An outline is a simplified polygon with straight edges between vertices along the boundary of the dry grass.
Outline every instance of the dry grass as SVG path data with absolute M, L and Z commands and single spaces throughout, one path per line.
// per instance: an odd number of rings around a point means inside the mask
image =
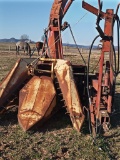
M 16 44 L 12 42 L 11 43 L 9 42 L 10 43 L 4 42 L 5 43 L 1 42 L 0 43 L 0 51 L 15 51 L 16 49 Z M 31 43 L 30 46 L 32 50 L 33 46 L 34 48 L 35 46 L 36 45 Z
M 90 134 L 89 133 L 88 124 L 89 123 L 85 122 L 82 128 L 81 133 L 76 132 L 72 127 L 70 119 L 68 114 L 65 114 L 67 110 L 63 109 L 55 115 L 47 122 L 40 128 L 36 128 L 36 130 L 24 133 L 19 126 L 17 119 L 17 107 L 10 110 L 4 114 L 0 117 L 0 160 L 59 160 L 64 160 L 66 159 L 71 160 L 75 159 L 76 160 L 119 160 L 120 158 L 120 99 L 120 82 L 118 78 L 116 89 L 117 89 L 115 97 L 115 108 L 117 109 L 117 113 L 115 112 L 111 118 L 111 129 L 107 134 L 97 138 L 94 144 Z M 5 52 L 0 52 L 0 81 L 6 75 L 15 62 L 19 57 L 15 57 L 15 52 L 8 53 L 4 51 Z M 79 54 L 76 55 L 77 51 L 71 52 L 68 50 L 66 50 L 65 57 L 67 59 L 71 59 L 75 63 L 82 63 Z M 86 51 L 84 54 L 85 59 L 87 60 L 88 53 Z M 95 65 L 94 60 L 91 63 Z M 67 55 L 69 51 L 69 56 Z

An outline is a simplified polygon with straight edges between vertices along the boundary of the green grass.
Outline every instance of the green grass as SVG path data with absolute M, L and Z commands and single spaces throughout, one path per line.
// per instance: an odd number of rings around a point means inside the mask
M 13 108 L 4 114 L 0 116 L 0 160 L 68 160 L 119 160 L 120 158 L 120 99 L 120 82 L 118 78 L 117 82 L 115 100 L 115 108 L 118 110 L 111 116 L 111 127 L 110 131 L 105 134 L 98 137 L 94 140 L 89 132 L 88 123 L 89 122 L 85 121 L 80 132 L 75 131 L 72 126 L 69 115 L 67 114 L 65 108 L 62 109 L 41 127 L 37 127 L 32 130 L 27 132 L 23 132 L 18 123 L 17 116 L 17 107 Z M 0 80 L 7 74 L 10 69 L 14 64 L 19 57 L 16 57 L 15 54 L 2 53 L 0 60 L 0 67 L 1 65 L 0 74 Z M 79 55 L 75 56 L 76 55 L 71 54 L 73 62 L 76 62 Z M 68 58 L 66 55 L 66 59 Z
M 6 158 L 12 160 L 24 160 L 28 159 L 31 160 L 36 159 L 34 160 L 43 159 L 52 159 L 50 160 L 57 159 L 67 159 L 71 160 L 75 159 L 77 160 L 81 159 L 92 160 L 94 159 L 99 160 L 108 160 L 112 159 L 112 160 L 120 158 L 120 153 L 119 149 L 120 145 L 120 137 L 119 126 L 118 128 L 116 127 L 111 130 L 108 136 L 102 136 L 98 138 L 94 142 L 88 131 L 85 130 L 87 124 L 85 122 L 84 124 L 81 133 L 78 132 L 73 129 L 68 115 L 65 115 L 65 110 L 62 110 L 51 118 L 47 123 L 45 123 L 43 127 L 36 128 L 35 130 L 26 132 L 26 133 L 22 131 L 18 124 L 17 119 L 17 109 L 13 109 L 15 110 L 10 111 L 1 117 L 0 140 L 0 154 L 1 160 Z

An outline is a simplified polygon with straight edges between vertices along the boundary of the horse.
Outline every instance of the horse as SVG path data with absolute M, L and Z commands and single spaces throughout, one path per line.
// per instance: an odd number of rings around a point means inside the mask
M 43 46 L 43 42 L 36 42 L 36 48 L 39 56 L 40 54 L 39 55 L 40 50 L 40 48 L 41 50 Z
M 27 52 L 26 56 L 27 55 L 29 55 L 27 54 L 31 55 L 31 50 L 30 46 L 28 42 L 18 41 L 16 44 L 16 55 L 19 54 L 19 50 L 22 49 L 24 50 L 24 54 L 25 52 L 26 50 Z

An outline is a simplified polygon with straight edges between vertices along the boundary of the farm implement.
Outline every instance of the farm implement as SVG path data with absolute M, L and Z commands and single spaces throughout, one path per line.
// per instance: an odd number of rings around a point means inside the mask
M 89 120 L 89 129 L 91 134 L 95 137 L 101 130 L 101 129 L 105 132 L 109 130 L 110 122 L 110 118 L 114 109 L 113 104 L 114 100 L 115 88 L 116 77 L 119 73 L 119 27 L 120 23 L 118 15 L 119 4 L 115 14 L 113 9 L 107 9 L 105 13 L 102 10 L 102 3 L 98 0 L 98 9 L 92 6 L 84 1 L 81 3 L 83 8 L 97 16 L 96 24 L 96 28 L 99 34 L 100 35 L 96 36 L 91 45 L 88 56 L 88 62 L 85 61 L 78 47 L 78 50 L 83 61 L 84 65 L 80 64 L 79 65 L 73 64 L 69 60 L 64 60 L 63 51 L 61 31 L 63 31 L 67 28 L 69 28 L 73 38 L 74 42 L 76 43 L 72 30 L 69 23 L 65 21 L 62 25 L 62 20 L 66 13 L 69 8 L 73 2 L 73 0 L 54 0 L 54 2 L 51 10 L 49 24 L 47 28 L 44 33 L 45 37 L 42 50 L 42 55 L 38 58 L 22 58 L 18 60 L 12 69 L 5 78 L 0 84 L 0 114 L 2 114 L 12 105 L 18 105 L 18 120 L 20 125 L 24 131 L 31 129 L 38 124 L 38 125 L 42 125 L 45 121 L 59 110 L 64 105 L 69 115 L 74 128 L 78 131 L 80 131 L 84 122 L 85 118 Z M 92 50 L 94 43 L 98 37 L 100 37 L 101 47 L 100 55 L 98 57 L 98 70 L 94 73 L 90 73 L 90 61 L 92 53 Z M 118 38 L 118 52 L 116 52 L 114 47 L 113 40 L 113 31 L 115 22 L 117 22 Z M 104 26 L 104 30 L 100 27 L 100 23 L 101 19 L 105 21 Z

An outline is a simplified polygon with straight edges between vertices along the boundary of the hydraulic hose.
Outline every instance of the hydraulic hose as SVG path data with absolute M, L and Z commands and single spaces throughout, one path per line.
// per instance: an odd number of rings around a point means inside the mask
M 87 73 L 87 91 L 89 102 L 89 112 L 88 110 L 89 114 L 88 112 L 89 116 L 89 128 L 90 134 L 92 134 L 91 125 L 90 112 L 91 101 L 89 89 L 89 69 L 90 59 L 91 53 L 94 43 L 99 36 L 100 35 L 97 35 L 92 42 L 92 43 L 90 47 L 88 59 Z
M 87 73 L 87 90 L 89 101 L 89 105 L 91 105 L 91 100 L 89 90 L 89 70 L 90 58 L 92 49 L 94 44 L 96 40 L 99 36 L 98 34 L 94 39 L 90 47 L 88 59 Z
M 118 47 L 118 67 L 117 72 L 119 72 L 119 57 L 120 59 L 119 54 L 120 53 L 119 46 L 119 34 L 120 22 L 119 18 L 118 16 L 117 23 L 117 33 L 118 37 L 117 35 Z
M 115 48 L 113 42 L 113 40 L 109 40 L 111 41 L 111 51 L 113 51 L 114 57 L 114 66 L 113 68 L 113 64 L 111 60 L 111 53 L 109 59 L 110 60 L 110 64 L 115 77 L 120 73 L 120 65 L 119 67 L 120 58 L 119 53 L 120 55 L 119 42 L 119 35 L 120 21 L 118 16 L 116 15 L 113 25 L 114 28 L 115 19 L 116 21 L 117 19 L 117 40 L 118 52 L 118 56 L 117 65 L 116 62 L 116 55 Z

